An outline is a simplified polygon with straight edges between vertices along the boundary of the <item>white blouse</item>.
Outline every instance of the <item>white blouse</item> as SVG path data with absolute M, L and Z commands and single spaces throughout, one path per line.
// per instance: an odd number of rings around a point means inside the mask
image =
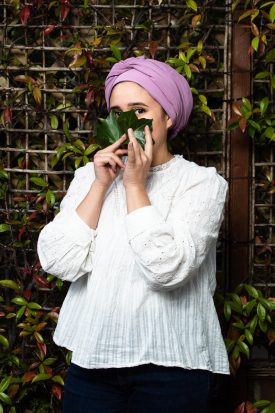
M 225 374 L 229 374 L 228 359 L 212 297 L 216 286 L 216 244 L 223 217 L 228 186 L 226 181 L 219 175 L 214 167 L 202 167 L 177 155 L 168 162 L 150 169 L 146 188 L 152 205 L 143 207 L 127 214 L 126 199 L 121 173 L 106 193 L 97 229 L 93 231 L 77 214 L 76 209 L 88 192 L 95 176 L 92 162 L 78 169 L 66 195 L 61 203 L 61 209 L 53 221 L 46 225 L 41 232 L 38 241 L 38 251 L 42 267 L 45 271 L 72 283 L 62 306 L 54 338 L 56 343 L 73 351 L 72 361 L 82 367 L 89 368 L 127 367 L 150 363 L 166 366 L 175 366 L 191 369 L 203 369 Z

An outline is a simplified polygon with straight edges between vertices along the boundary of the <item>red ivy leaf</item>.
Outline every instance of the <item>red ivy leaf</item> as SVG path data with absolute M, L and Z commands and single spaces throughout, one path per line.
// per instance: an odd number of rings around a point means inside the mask
M 246 119 L 242 118 L 241 118 L 239 122 L 239 124 L 240 128 L 243 133 L 245 132 L 247 124 Z
M 158 43 L 159 42 L 151 40 L 149 44 L 149 52 L 152 58 L 153 59 L 154 59 L 157 51 Z
M 234 411 L 234 413 L 245 413 L 245 402 L 244 402 L 240 404 Z
M 50 288 L 50 285 L 46 279 L 38 275 L 35 275 L 33 278 L 37 283 L 38 284 L 43 287 L 46 288 Z
M 43 32 L 44 32 L 44 36 L 48 36 L 49 34 L 53 32 L 56 27 L 56 26 L 52 24 L 50 25 L 49 25 L 45 28 Z
M 30 16 L 30 7 L 27 5 L 25 5 L 22 10 L 20 14 L 20 19 L 22 24 L 25 25 L 26 25 Z
M 24 225 L 20 230 L 18 234 L 18 238 L 20 241 L 23 235 L 26 231 L 26 225 Z
M 45 343 L 42 343 L 36 342 L 37 347 L 40 353 L 42 353 L 45 357 L 47 353 L 47 347 Z
M 94 100 L 94 89 L 90 89 L 87 93 L 85 98 L 85 102 L 88 109 L 89 108 L 92 102 L 93 104 Z
M 63 22 L 66 18 L 70 10 L 70 7 L 69 7 L 64 4 L 62 4 L 61 9 L 61 21 Z
M 247 401 L 246 404 L 246 409 L 247 413 L 257 413 L 257 408 L 253 407 L 253 404 L 249 401 Z
M 51 390 L 53 395 L 59 400 L 61 400 L 62 396 L 62 390 L 58 385 L 54 384 L 53 386 L 52 384 L 52 388 Z
M 84 51 L 86 58 L 87 62 L 90 67 L 93 66 L 94 62 L 94 60 L 90 50 L 89 49 L 85 49 L 82 51 Z
M 12 112 L 11 108 L 7 107 L 4 111 L 3 116 L 5 125 L 6 124 L 10 124 L 12 120 Z
M 36 375 L 37 374 L 33 371 L 28 371 L 30 372 L 26 372 L 23 376 L 22 379 L 23 383 L 25 383 L 31 381 Z
M 31 297 L 32 294 L 30 290 L 27 289 L 23 291 L 23 297 L 27 300 L 29 301 Z

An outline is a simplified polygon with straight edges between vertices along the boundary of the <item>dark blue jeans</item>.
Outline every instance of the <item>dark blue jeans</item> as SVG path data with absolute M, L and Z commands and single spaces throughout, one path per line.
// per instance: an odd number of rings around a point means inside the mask
M 63 406 L 63 413 L 207 413 L 207 409 L 211 372 L 200 370 L 188 370 L 177 367 L 167 367 L 148 364 L 134 367 L 99 369 L 86 369 L 71 363 L 65 384 L 65 390 Z

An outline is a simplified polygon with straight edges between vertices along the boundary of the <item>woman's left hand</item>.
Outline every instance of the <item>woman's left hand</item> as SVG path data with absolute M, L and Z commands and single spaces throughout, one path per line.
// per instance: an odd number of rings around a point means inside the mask
M 146 126 L 145 129 L 146 145 L 145 143 L 144 151 L 135 138 L 134 133 L 132 129 L 128 129 L 128 135 L 130 141 L 128 145 L 128 160 L 125 167 L 123 175 L 123 183 L 126 189 L 134 188 L 139 189 L 144 189 L 150 166 L 152 161 L 153 143 L 151 134 L 150 130 L 148 126 Z

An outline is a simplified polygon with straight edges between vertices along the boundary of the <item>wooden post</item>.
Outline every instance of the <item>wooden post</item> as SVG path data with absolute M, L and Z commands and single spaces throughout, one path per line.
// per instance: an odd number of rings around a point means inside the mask
M 231 289 L 241 282 L 248 276 L 249 266 L 249 199 L 251 146 L 248 136 L 244 134 L 239 129 L 231 132 L 230 151 L 230 176 L 229 199 L 229 237 L 230 241 L 229 256 L 229 288 Z M 250 97 L 250 55 L 247 53 L 250 45 L 250 29 L 238 23 L 238 18 L 241 13 L 237 12 L 233 16 L 232 49 L 232 86 L 231 95 L 234 102 L 241 103 L 241 97 Z
M 251 153 L 251 146 L 248 135 L 244 134 L 239 129 L 231 132 L 230 149 L 230 172 L 229 203 L 229 237 L 230 241 L 229 254 L 229 286 L 230 290 L 243 281 L 249 274 L 249 221 L 250 213 L 249 200 Z M 250 83 L 250 71 L 251 67 L 250 58 L 248 51 L 250 44 L 250 29 L 237 21 L 242 12 L 233 13 L 232 49 L 232 86 L 231 95 L 234 103 L 241 103 L 241 97 L 250 97 L 251 90 Z M 247 388 L 247 370 L 242 366 L 238 371 L 237 376 L 230 379 L 230 388 L 228 404 L 231 412 L 237 405 L 246 400 Z

